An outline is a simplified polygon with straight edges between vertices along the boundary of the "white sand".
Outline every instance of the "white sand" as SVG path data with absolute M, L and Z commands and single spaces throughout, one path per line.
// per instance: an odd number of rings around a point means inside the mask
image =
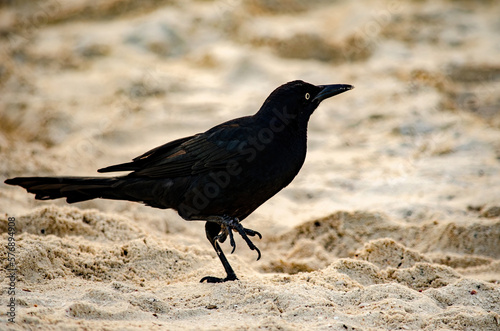
M 500 330 L 500 57 L 500 5 L 493 1 L 472 2 L 446 1 L 431 2 L 367 1 L 342 2 L 285 0 L 209 1 L 44 1 L 0 6 L 0 146 L 2 179 L 18 176 L 57 175 L 94 175 L 97 168 L 127 161 L 149 149 L 174 139 L 199 132 L 228 119 L 254 113 L 272 90 L 286 81 L 301 79 L 315 84 L 344 83 L 356 85 L 354 90 L 323 102 L 310 121 L 308 159 L 295 181 L 245 220 L 245 226 L 260 231 L 264 239 L 254 241 L 264 254 L 259 262 L 239 237 L 236 252 L 228 257 L 241 280 L 222 284 L 199 284 L 199 279 L 206 275 L 223 276 L 223 268 L 205 237 L 202 222 L 185 223 L 175 212 L 152 209 L 135 203 L 98 200 L 68 206 L 64 201 L 39 202 L 20 188 L 0 184 L 0 241 L 7 243 L 8 217 L 16 217 L 16 323 L 7 323 L 8 286 L 6 249 L 1 250 L 0 330 L 158 329 L 181 330 L 260 329 L 411 330 Z M 228 242 L 222 248 L 229 254 Z

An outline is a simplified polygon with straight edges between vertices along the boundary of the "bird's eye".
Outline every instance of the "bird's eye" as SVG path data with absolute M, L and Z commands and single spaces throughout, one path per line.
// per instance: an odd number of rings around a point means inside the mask
M 308 100 L 310 99 L 310 94 L 308 93 L 305 94 L 305 99 Z

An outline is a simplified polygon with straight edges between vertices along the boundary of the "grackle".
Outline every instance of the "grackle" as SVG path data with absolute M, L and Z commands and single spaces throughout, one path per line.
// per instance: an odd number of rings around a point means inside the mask
M 227 274 L 225 278 L 209 276 L 202 278 L 201 282 L 217 283 L 238 279 L 219 245 L 229 237 L 233 253 L 235 248 L 233 231 L 239 233 L 251 250 L 256 250 L 259 260 L 261 253 L 248 237 L 261 236 L 259 232 L 243 227 L 240 222 L 262 204 L 289 184 L 298 173 L 305 160 L 307 143 L 307 127 L 310 116 L 323 100 L 352 89 L 351 85 L 341 84 L 317 86 L 298 80 L 284 84 L 273 91 L 256 114 L 231 120 L 218 125 L 205 132 L 178 139 L 155 148 L 135 158 L 130 162 L 99 169 L 99 173 L 130 171 L 127 175 L 111 177 L 20 177 L 5 180 L 7 184 L 18 185 L 35 194 L 35 199 L 43 200 L 65 198 L 69 204 L 97 198 L 136 201 L 152 207 L 164 209 L 173 208 L 185 220 L 205 220 L 206 236 L 215 250 Z

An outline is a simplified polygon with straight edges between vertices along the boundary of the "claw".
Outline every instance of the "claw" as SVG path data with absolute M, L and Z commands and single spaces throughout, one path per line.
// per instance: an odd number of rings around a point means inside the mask
M 243 228 L 245 231 L 247 235 L 254 236 L 256 235 L 260 238 L 258 239 L 262 239 L 262 235 L 257 231 L 246 228 Z
M 262 240 L 262 235 L 257 231 L 245 228 L 241 224 L 237 218 L 230 217 L 226 215 L 219 217 L 215 217 L 211 221 L 219 223 L 221 227 L 220 233 L 214 238 L 221 243 L 225 241 L 229 234 L 230 244 L 232 248 L 231 255 L 236 250 L 236 245 L 232 231 L 234 230 L 237 231 L 246 242 L 248 246 L 251 250 L 256 250 L 258 254 L 257 260 L 261 259 L 261 252 L 253 243 L 249 238 L 249 236 L 257 236 Z M 202 279 L 205 280 L 209 279 Z
M 235 227 L 242 237 L 247 243 L 247 244 L 251 250 L 256 250 L 258 254 L 258 256 L 257 260 L 259 260 L 261 256 L 261 252 L 260 251 L 253 243 L 248 237 L 247 234 L 251 235 L 249 236 L 254 236 L 259 233 L 253 230 L 243 228 L 239 222 L 237 222 L 234 227 Z
M 254 247 L 256 251 L 257 251 L 258 255 L 257 261 L 260 260 L 261 256 L 261 253 L 259 249 L 255 246 Z
M 236 248 L 235 239 L 234 241 L 234 236 L 231 229 L 229 230 L 230 244 L 232 248 L 231 254 L 233 254 Z

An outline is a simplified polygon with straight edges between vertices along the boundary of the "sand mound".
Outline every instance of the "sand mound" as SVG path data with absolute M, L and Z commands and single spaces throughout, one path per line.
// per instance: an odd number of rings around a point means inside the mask
M 260 274 L 238 259 L 230 258 L 237 271 L 245 273 L 241 281 L 222 284 L 199 284 L 198 279 L 212 269 L 217 273 L 220 268 L 216 259 L 196 249 L 173 244 L 168 233 L 160 238 L 140 229 L 128 219 L 91 210 L 83 211 L 75 208 L 51 206 L 37 209 L 29 214 L 19 217 L 17 241 L 18 282 L 24 290 L 19 293 L 20 320 L 28 325 L 37 325 L 49 320 L 66 326 L 75 322 L 82 327 L 118 327 L 122 321 L 136 328 L 144 322 L 167 326 L 164 316 L 176 317 L 172 329 L 193 328 L 204 319 L 214 326 L 242 327 L 252 322 L 251 316 L 267 316 L 258 323 L 259 327 L 278 327 L 291 330 L 314 318 L 317 328 L 387 328 L 432 329 L 445 327 L 483 330 L 495 328 L 500 320 L 498 310 L 500 299 L 498 285 L 465 276 L 465 272 L 482 268 L 485 273 L 493 265 L 500 265 L 498 260 L 482 257 L 481 263 L 456 263 L 457 270 L 445 265 L 436 263 L 427 255 L 388 238 L 372 239 L 352 253 L 352 258 L 337 258 L 332 251 L 332 239 L 342 248 L 355 243 L 371 233 L 366 226 L 373 226 L 381 230 L 396 227 L 380 214 L 342 212 L 298 227 L 290 232 L 269 241 L 263 253 L 264 271 L 287 272 L 292 274 Z M 271 257 L 280 251 L 287 257 L 286 262 L 276 263 Z M 212 316 L 221 310 L 229 319 L 214 321 Z M 351 226 L 354 219 L 363 222 L 364 226 Z M 47 299 L 51 300 L 50 309 L 41 308 Z M 346 255 L 351 249 L 343 248 L 335 252 Z M 0 226 L 5 227 L 7 220 L 2 218 Z M 74 284 L 69 288 L 60 285 L 66 283 Z M 318 228 L 329 229 L 322 233 Z M 287 252 L 286 243 L 291 245 Z
M 286 233 L 269 241 L 269 249 L 283 251 L 287 259 L 280 258 L 262 266 L 262 270 L 268 272 L 284 272 L 292 273 L 316 270 L 330 264 L 338 257 L 353 257 L 371 262 L 380 268 L 404 268 L 414 266 L 417 262 L 428 263 L 433 262 L 460 269 L 463 273 L 469 267 L 481 266 L 485 271 L 496 263 L 500 253 L 500 222 L 496 219 L 478 218 L 474 221 L 459 225 L 455 222 L 425 222 L 418 225 L 395 222 L 385 215 L 362 212 L 338 212 L 328 217 L 305 223 Z
M 129 220 L 115 215 L 107 215 L 94 210 L 82 211 L 76 208 L 51 206 L 40 208 L 27 215 L 19 217 L 16 223 L 16 230 L 19 234 L 16 241 L 18 272 L 19 280 L 31 284 L 60 277 L 76 277 L 96 281 L 109 280 L 128 280 L 141 284 L 147 279 L 168 282 L 172 281 L 196 268 L 204 259 L 199 257 L 193 252 L 182 252 L 175 245 L 169 246 L 167 241 L 150 236 Z M 7 219 L 0 219 L 4 240 L 7 236 Z
M 83 210 L 73 207 L 62 207 L 48 206 L 39 208 L 27 215 L 16 218 L 16 228 L 19 232 L 37 235 L 52 235 L 58 237 L 63 237 L 80 236 L 86 239 L 96 241 L 121 241 L 134 239 L 144 237 L 145 233 L 139 227 L 128 220 L 115 215 L 108 215 L 101 213 L 96 210 Z M 7 219 L 2 217 L 2 223 L 0 223 L 0 230 L 7 233 Z

